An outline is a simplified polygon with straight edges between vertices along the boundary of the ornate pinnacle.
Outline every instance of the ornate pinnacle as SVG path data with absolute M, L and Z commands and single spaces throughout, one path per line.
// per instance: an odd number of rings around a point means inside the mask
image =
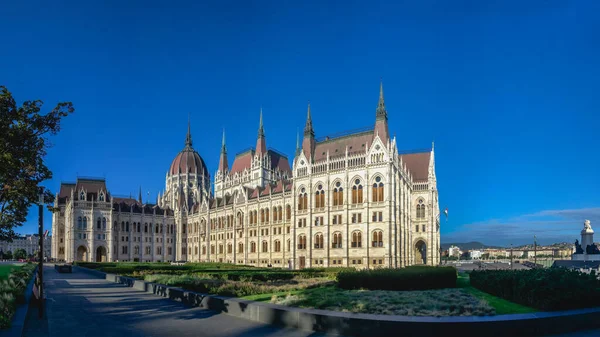
M 190 117 L 188 113 L 188 127 L 185 144 L 187 148 L 188 147 L 192 147 L 191 127 L 190 124 Z
M 314 136 L 314 132 L 312 124 L 311 110 L 310 107 L 310 100 L 308 103 L 307 114 L 307 118 L 305 126 L 304 133 L 305 135 L 310 134 Z
M 380 85 L 380 92 L 378 104 L 376 111 L 376 116 L 379 117 L 387 117 L 387 112 L 385 106 L 383 88 L 383 84 L 381 80 Z
M 264 134 L 263 121 L 262 110 L 262 106 L 260 109 L 260 119 L 259 123 L 258 138 L 266 136 Z

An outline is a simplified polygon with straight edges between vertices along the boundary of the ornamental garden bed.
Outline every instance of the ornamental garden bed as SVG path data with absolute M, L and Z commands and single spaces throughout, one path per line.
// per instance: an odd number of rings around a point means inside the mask
M 182 266 L 175 266 L 164 263 L 77 263 L 81 266 L 155 283 L 178 287 L 195 292 L 225 296 L 239 297 L 245 299 L 306 308 L 314 308 L 346 312 L 417 316 L 476 316 L 510 313 L 523 313 L 536 311 L 530 308 L 507 301 L 477 290 L 470 286 L 468 276 L 463 274 L 459 275 L 453 267 L 431 267 L 417 266 L 397 269 L 356 270 L 352 268 L 320 268 L 297 270 L 270 268 L 259 268 L 226 264 L 206 263 L 189 263 Z
M 23 265 L 0 265 L 0 329 L 6 329 L 10 327 L 11 321 L 16 310 L 17 306 L 25 303 L 25 290 L 35 268 L 35 265 L 30 263 Z

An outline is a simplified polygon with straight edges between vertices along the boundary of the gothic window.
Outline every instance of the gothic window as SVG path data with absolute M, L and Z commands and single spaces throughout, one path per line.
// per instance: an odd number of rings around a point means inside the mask
M 239 226 L 243 226 L 243 213 L 239 212 L 237 215 L 237 223 Z
M 383 182 L 382 182 L 380 177 L 376 177 L 373 185 L 372 192 L 372 201 L 375 202 L 382 202 L 383 200 Z
M 305 188 L 302 188 L 300 193 L 298 197 L 298 210 L 306 210 L 307 208 L 307 194 Z
M 315 207 L 318 208 L 322 208 L 325 206 L 324 199 L 324 193 L 323 186 L 320 184 L 319 184 L 315 193 Z
M 269 214 L 269 210 L 267 207 L 265 210 L 265 223 L 267 223 L 268 225 L 270 217 Z
M 289 220 L 291 219 L 291 207 L 292 206 L 288 205 L 286 207 L 286 219 Z
M 362 233 L 359 231 L 354 231 L 352 234 L 352 242 L 351 244 L 352 248 L 358 248 L 362 247 Z
M 342 234 L 339 232 L 337 232 L 333 234 L 332 247 L 333 248 L 342 248 Z
M 265 223 L 265 210 L 263 209 L 261 209 L 261 224 Z
M 144 233 L 148 233 L 148 225 L 146 222 L 144 228 Z
M 79 200 L 85 200 L 85 194 L 82 190 L 80 193 L 80 197 Z
M 106 218 L 103 218 L 102 221 L 102 230 L 106 230 Z
M 78 229 L 81 230 L 83 229 L 82 221 L 82 217 L 78 217 Z
M 99 197 L 99 201 L 104 201 L 104 194 L 102 193 L 100 193 Z
M 378 230 L 374 230 L 372 234 L 372 247 L 383 247 L 383 238 L 382 231 Z
M 262 252 L 268 252 L 268 243 L 267 241 L 263 241 L 262 244 Z
M 363 201 L 363 187 L 360 181 L 360 179 L 356 179 L 352 188 L 352 203 L 355 204 L 362 203 Z
M 274 243 L 274 252 L 280 252 L 281 246 L 281 244 L 279 240 L 276 240 Z
M 289 238 L 287 241 L 287 250 L 289 253 L 291 246 L 291 242 Z
M 141 223 L 137 223 L 137 232 L 140 233 L 141 233 Z
M 238 243 L 238 253 L 243 253 L 243 243 Z
M 282 208 L 281 206 L 278 206 L 278 216 L 277 220 L 280 221 L 283 219 Z
M 425 218 L 425 205 L 422 199 L 419 199 L 417 207 L 417 218 Z
M 128 232 L 129 232 L 130 228 L 129 227 L 129 223 L 127 222 L 125 222 L 125 231 Z
M 231 243 L 229 243 L 227 247 L 227 253 L 230 254 L 231 254 L 233 249 L 232 247 L 233 247 Z
M 303 235 L 299 235 L 298 240 L 298 249 L 306 249 L 306 236 L 302 234 Z
M 339 206 L 343 205 L 343 189 L 341 186 L 341 182 L 338 181 L 335 185 L 334 189 L 333 190 L 333 205 L 335 206 Z
M 320 249 L 324 248 L 323 241 L 324 243 L 323 236 L 321 233 L 317 233 L 314 238 L 315 242 L 314 243 L 314 248 L 316 249 Z
M 253 253 L 256 253 L 256 244 L 255 242 L 251 242 L 251 251 L 249 252 Z
M 86 230 L 87 228 L 87 217 L 83 217 L 83 230 Z

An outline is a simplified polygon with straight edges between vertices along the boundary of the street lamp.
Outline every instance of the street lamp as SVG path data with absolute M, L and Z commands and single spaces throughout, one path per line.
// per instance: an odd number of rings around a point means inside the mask
M 43 299 L 44 297 L 43 280 L 43 220 L 44 191 L 44 187 L 39 187 L 39 192 L 38 213 L 39 211 L 38 220 L 39 248 L 38 258 L 39 260 L 38 270 L 39 292 L 39 319 L 43 318 L 44 312 L 44 304 Z

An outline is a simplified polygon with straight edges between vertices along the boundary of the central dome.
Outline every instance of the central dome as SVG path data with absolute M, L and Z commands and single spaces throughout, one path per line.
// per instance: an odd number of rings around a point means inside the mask
M 207 168 L 204 161 L 196 151 L 192 148 L 186 146 L 174 159 L 170 167 L 169 171 L 171 175 L 190 173 L 196 174 L 203 175 L 207 177 L 209 176 Z
M 174 158 L 169 171 L 170 175 L 184 174 L 189 173 L 201 175 L 209 178 L 209 174 L 205 163 L 199 154 L 192 148 L 192 140 L 189 120 L 188 123 L 188 129 L 185 144 L 185 148 Z

